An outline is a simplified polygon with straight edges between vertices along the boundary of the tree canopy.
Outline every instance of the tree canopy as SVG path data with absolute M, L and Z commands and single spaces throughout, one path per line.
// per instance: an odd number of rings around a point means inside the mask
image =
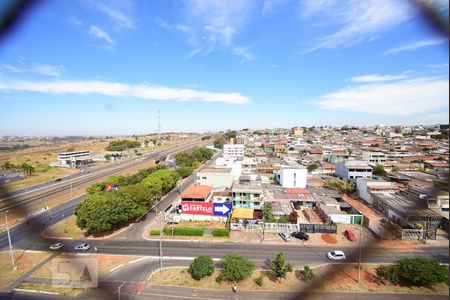
M 191 264 L 188 271 L 194 279 L 199 280 L 207 276 L 210 276 L 214 271 L 214 264 L 213 259 L 209 256 L 200 256 L 196 258 L 195 258 Z
M 106 148 L 107 151 L 123 151 L 127 149 L 140 147 L 141 143 L 137 141 L 120 140 L 118 141 L 114 141 L 110 142 L 108 146 Z
M 278 252 L 276 256 L 275 260 L 272 261 L 271 264 L 270 268 L 273 275 L 278 279 L 285 279 L 288 272 L 292 272 L 292 266 L 288 263 L 286 263 L 284 253 L 282 252 Z
M 343 194 L 350 194 L 356 191 L 356 187 L 355 183 L 336 178 L 328 180 L 324 183 L 324 187 L 335 191 L 338 193 Z
M 372 172 L 374 175 L 383 176 L 387 174 L 387 173 L 383 166 L 382 165 L 378 165 L 374 167 Z
M 145 213 L 146 208 L 137 204 L 130 195 L 124 194 L 114 190 L 101 193 L 96 193 L 89 195 L 76 206 L 74 213 L 77 218 L 76 225 L 82 229 L 87 229 L 90 233 L 94 233 L 113 229 L 133 218 L 137 217 Z

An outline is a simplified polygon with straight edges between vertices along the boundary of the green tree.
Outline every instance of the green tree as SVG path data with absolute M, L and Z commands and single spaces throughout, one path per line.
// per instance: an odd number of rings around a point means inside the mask
M 228 138 L 226 136 L 222 135 L 218 137 L 217 137 L 214 142 L 214 147 L 218 149 L 223 149 L 223 145 L 228 142 Z
M 385 176 L 387 173 L 382 165 L 378 165 L 374 167 L 372 173 L 375 175 L 381 176 Z
M 200 256 L 195 259 L 194 259 L 189 268 L 189 272 L 194 280 L 199 280 L 207 276 L 210 276 L 214 271 L 214 264 L 213 259 L 209 256 Z
M 442 282 L 446 282 L 448 285 L 448 267 L 440 265 L 438 261 L 434 259 L 429 259 L 422 257 L 417 257 L 413 258 L 403 258 L 397 261 L 395 265 L 401 276 L 406 282 L 406 283 L 417 286 L 430 286 Z
M 272 205 L 270 202 L 266 202 L 262 210 L 262 214 L 265 221 L 266 222 L 275 222 L 276 220 L 272 212 Z
M 292 272 L 292 266 L 288 263 L 286 263 L 284 253 L 282 252 L 278 252 L 275 259 L 271 263 L 271 267 L 270 265 L 271 272 L 278 280 L 285 279 L 288 272 Z
M 25 174 L 30 175 L 34 173 L 35 173 L 35 168 L 31 165 L 26 163 L 22 163 L 20 166 L 20 168 Z
M 307 166 L 308 172 L 310 172 L 310 173 L 315 170 L 319 168 L 319 164 L 315 163 L 312 163 Z
M 87 196 L 84 200 L 79 203 L 75 209 L 74 214 L 77 218 L 76 223 L 79 228 L 88 230 L 88 232 L 93 233 L 110 230 L 118 227 L 122 225 L 126 222 L 145 213 L 146 212 L 146 208 L 137 204 L 129 195 L 123 194 L 115 190 L 111 190 L 106 192 L 98 192 Z
M 183 166 L 181 167 L 176 170 L 180 176 L 181 178 L 185 178 L 191 175 L 193 171 L 194 170 L 190 167 L 186 166 Z
M 230 282 L 239 282 L 251 276 L 255 268 L 255 264 L 251 261 L 245 258 L 238 254 L 232 253 L 228 253 L 221 259 L 221 263 L 223 268 L 219 276 L 220 280 L 224 280 Z
M 8 171 L 16 170 L 18 167 L 14 164 L 8 161 L 7 161 L 2 164 L 2 169 Z
M 335 191 L 338 193 L 343 194 L 347 193 L 348 194 L 354 193 L 356 189 L 356 187 L 355 183 L 336 178 L 328 180 L 324 183 L 324 187 Z
M 106 160 L 110 160 L 111 158 L 111 154 L 105 154 L 104 156 Z
M 105 191 L 106 189 L 106 183 L 104 182 L 97 182 L 99 183 L 95 183 L 86 189 L 87 193 L 92 194 L 96 193 L 97 192 Z
M 149 207 L 153 206 L 156 202 L 155 196 L 152 192 L 148 187 L 141 183 L 138 184 L 121 187 L 120 187 L 119 191 L 130 196 L 134 199 L 136 203 L 145 207 Z

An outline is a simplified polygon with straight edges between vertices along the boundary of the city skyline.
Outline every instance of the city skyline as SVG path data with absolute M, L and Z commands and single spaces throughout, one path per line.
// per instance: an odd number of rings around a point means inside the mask
M 448 123 L 448 40 L 432 31 L 414 8 L 405 2 L 391 1 L 346 2 L 330 1 L 247 1 L 232 3 L 220 1 L 169 1 L 162 3 L 106 1 L 78 1 L 72 2 L 48 1 L 34 7 L 17 29 L 4 40 L 0 60 L 1 135 L 47 136 L 52 135 L 121 135 L 158 132 L 158 111 L 161 111 L 161 132 L 201 132 L 243 128 L 286 128 L 300 125 L 313 126 L 428 124 Z M 441 9 L 448 13 L 448 3 L 443 3 Z

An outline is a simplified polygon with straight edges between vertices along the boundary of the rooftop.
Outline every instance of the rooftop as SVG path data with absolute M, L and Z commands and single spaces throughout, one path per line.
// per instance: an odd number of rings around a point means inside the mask
M 193 185 L 195 186 L 191 186 L 184 191 L 180 196 L 180 198 L 185 199 L 207 199 L 213 189 L 209 186 L 201 185 Z

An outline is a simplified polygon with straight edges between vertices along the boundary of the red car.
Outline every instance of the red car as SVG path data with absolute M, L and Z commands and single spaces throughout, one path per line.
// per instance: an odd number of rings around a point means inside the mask
M 353 230 L 348 229 L 344 231 L 344 235 L 348 240 L 352 241 L 352 242 L 357 240 L 355 234 L 351 231 Z

